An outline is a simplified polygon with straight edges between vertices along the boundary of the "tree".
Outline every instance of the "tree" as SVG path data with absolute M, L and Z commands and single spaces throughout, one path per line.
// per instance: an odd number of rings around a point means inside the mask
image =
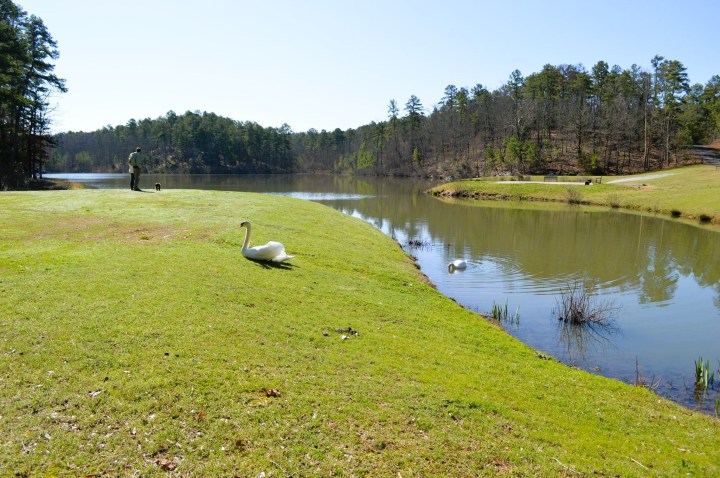
M 720 75 L 714 75 L 704 87 L 702 95 L 702 102 L 710 115 L 714 124 L 714 128 L 709 135 L 712 140 L 714 136 L 720 134 Z
M 661 107 L 664 118 L 665 158 L 666 165 L 669 165 L 671 149 L 671 138 L 675 128 L 680 109 L 682 99 L 689 91 L 689 82 L 685 67 L 682 63 L 676 60 L 665 60 L 659 65 L 658 74 Z
M 21 23 L 26 14 L 16 5 L 8 0 L 0 0 L 0 54 L 0 190 L 5 189 L 10 186 L 14 186 L 21 177 L 17 168 L 18 142 L 15 138 L 14 131 L 14 113 L 21 99 L 17 97 L 16 86 L 21 80 L 23 73 L 21 66 L 27 56 L 21 41 L 22 35 Z
M 455 108 L 458 92 L 458 88 L 454 85 L 450 84 L 445 89 L 445 93 L 441 101 L 441 105 L 449 111 L 451 111 Z
M 700 84 L 696 84 L 691 86 L 687 95 L 683 98 L 678 115 L 678 130 L 677 135 L 679 143 L 687 145 L 699 144 L 712 139 L 712 133 L 714 130 L 714 122 L 709 109 L 703 100 L 704 87 Z
M 66 92 L 65 82 L 53 73 L 54 66 L 51 62 L 59 57 L 58 47 L 41 19 L 33 15 L 29 16 L 9 0 L 0 0 L 0 72 L 0 149 L 0 189 L 11 187 L 20 187 L 42 167 L 47 147 L 55 144 L 49 136 L 48 98 L 52 90 Z
M 510 78 L 506 85 L 507 90 L 512 98 L 514 126 L 514 134 L 520 138 L 523 136 L 523 122 L 521 114 L 521 102 L 523 98 L 524 86 L 525 81 L 520 71 L 516 69 L 511 73 Z
M 422 156 L 418 144 L 417 134 L 422 124 L 422 120 L 424 116 L 423 107 L 418 97 L 412 94 L 405 105 L 405 109 L 406 115 L 405 120 L 410 132 L 410 140 L 409 144 L 413 163 L 420 163 Z

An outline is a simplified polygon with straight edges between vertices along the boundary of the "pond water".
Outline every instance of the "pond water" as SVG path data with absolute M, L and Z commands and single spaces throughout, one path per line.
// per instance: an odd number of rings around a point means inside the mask
M 601 208 L 505 202 L 445 201 L 422 194 L 434 183 L 425 180 L 301 175 L 276 176 L 176 175 L 147 175 L 141 178 L 146 188 L 158 181 L 166 188 L 233 190 L 286 195 L 319 202 L 369 222 L 398 241 L 413 256 L 438 290 L 470 309 L 490 316 L 494 305 L 508 310 L 508 319 L 502 323 L 506 331 L 536 349 L 585 370 L 634 384 L 642 383 L 666 397 L 694 409 L 713 414 L 720 393 L 720 229 L 693 225 L 662 217 L 654 217 Z M 613 314 L 610 327 L 563 327 L 556 311 L 563 289 L 583 283 L 597 306 L 607 306 Z M 47 176 L 85 183 L 90 188 L 129 188 L 128 174 L 64 174 Z M 709 362 L 718 384 L 700 395 L 695 388 L 695 362 L 701 358 Z M 460 257 L 468 262 L 467 270 L 449 272 L 446 264 Z

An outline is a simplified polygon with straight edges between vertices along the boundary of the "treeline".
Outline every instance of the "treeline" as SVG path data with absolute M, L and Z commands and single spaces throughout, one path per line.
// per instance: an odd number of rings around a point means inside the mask
M 635 65 L 626 70 L 600 61 L 588 71 L 581 65 L 546 65 L 541 71 L 525 77 L 516 69 L 503 86 L 492 92 L 479 83 L 471 88 L 448 85 L 440 101 L 428 110 L 414 94 L 402 107 L 393 99 L 388 104 L 388 120 L 347 130 L 292 132 L 288 124 L 278 128 L 265 128 L 253 123 L 239 122 L 210 113 L 188 112 L 178 117 L 173 111 L 158 119 L 131 120 L 126 126 L 109 127 L 90 133 L 64 133 L 57 137 L 58 144 L 47 170 L 68 171 L 125 171 L 127 154 L 139 144 L 151 155 L 146 168 L 152 172 L 226 173 L 341 172 L 374 175 L 454 176 L 458 177 L 549 172 L 613 174 L 655 169 L 677 164 L 685 146 L 713 141 L 720 130 L 720 76 L 715 76 L 705 85 L 691 85 L 683 63 L 657 56 L 652 59 L 649 72 Z
M 56 135 L 58 146 L 52 153 L 52 159 L 45 168 L 49 171 L 76 172 L 128 172 L 128 154 L 139 146 L 143 149 L 145 159 L 143 168 L 150 172 L 161 173 L 225 174 L 234 173 L 288 173 L 293 171 L 293 155 L 291 149 L 291 129 L 286 124 L 279 128 L 265 128 L 253 122 L 240 122 L 211 113 L 187 112 L 181 116 L 172 111 L 157 119 L 130 120 L 126 125 L 114 127 L 109 126 L 94 132 L 70 132 Z
M 706 85 L 690 84 L 685 67 L 681 62 L 656 56 L 651 60 L 652 70 L 646 71 L 635 65 L 625 70 L 600 60 L 589 72 L 581 65 L 546 65 L 541 71 L 525 77 L 516 69 L 501 88 L 491 92 L 480 83 L 471 88 L 448 85 L 441 100 L 428 114 L 417 97 L 411 96 L 401 112 L 395 100 L 390 101 L 387 121 L 366 125 L 355 130 L 326 132 L 310 131 L 292 136 L 297 168 L 304 170 L 337 170 L 377 174 L 414 174 L 461 177 L 511 173 L 578 172 L 597 174 L 622 173 L 654 169 L 677 164 L 686 146 L 711 142 L 720 132 L 720 76 L 714 76 Z
M 48 99 L 53 90 L 66 92 L 64 81 L 53 74 L 54 66 L 49 62 L 58 58 L 57 45 L 40 18 L 28 14 L 10 0 L 0 0 L 0 190 L 22 188 L 27 184 L 28 180 L 39 172 L 54 141 L 49 134 Z

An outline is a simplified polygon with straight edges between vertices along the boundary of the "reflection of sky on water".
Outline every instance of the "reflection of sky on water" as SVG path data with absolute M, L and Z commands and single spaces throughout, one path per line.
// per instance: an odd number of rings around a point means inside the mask
M 298 199 L 310 200 L 318 202 L 344 200 L 356 200 L 370 198 L 374 196 L 367 196 L 369 195 L 351 194 L 325 193 L 307 192 L 285 192 L 279 193 L 276 192 L 268 194 L 291 197 Z

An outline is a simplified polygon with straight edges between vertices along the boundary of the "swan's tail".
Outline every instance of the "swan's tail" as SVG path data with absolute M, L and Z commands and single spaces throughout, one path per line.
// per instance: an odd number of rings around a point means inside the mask
M 283 253 L 282 255 L 277 256 L 272 259 L 272 262 L 283 262 L 287 260 L 291 259 L 295 257 L 294 255 L 288 255 Z

